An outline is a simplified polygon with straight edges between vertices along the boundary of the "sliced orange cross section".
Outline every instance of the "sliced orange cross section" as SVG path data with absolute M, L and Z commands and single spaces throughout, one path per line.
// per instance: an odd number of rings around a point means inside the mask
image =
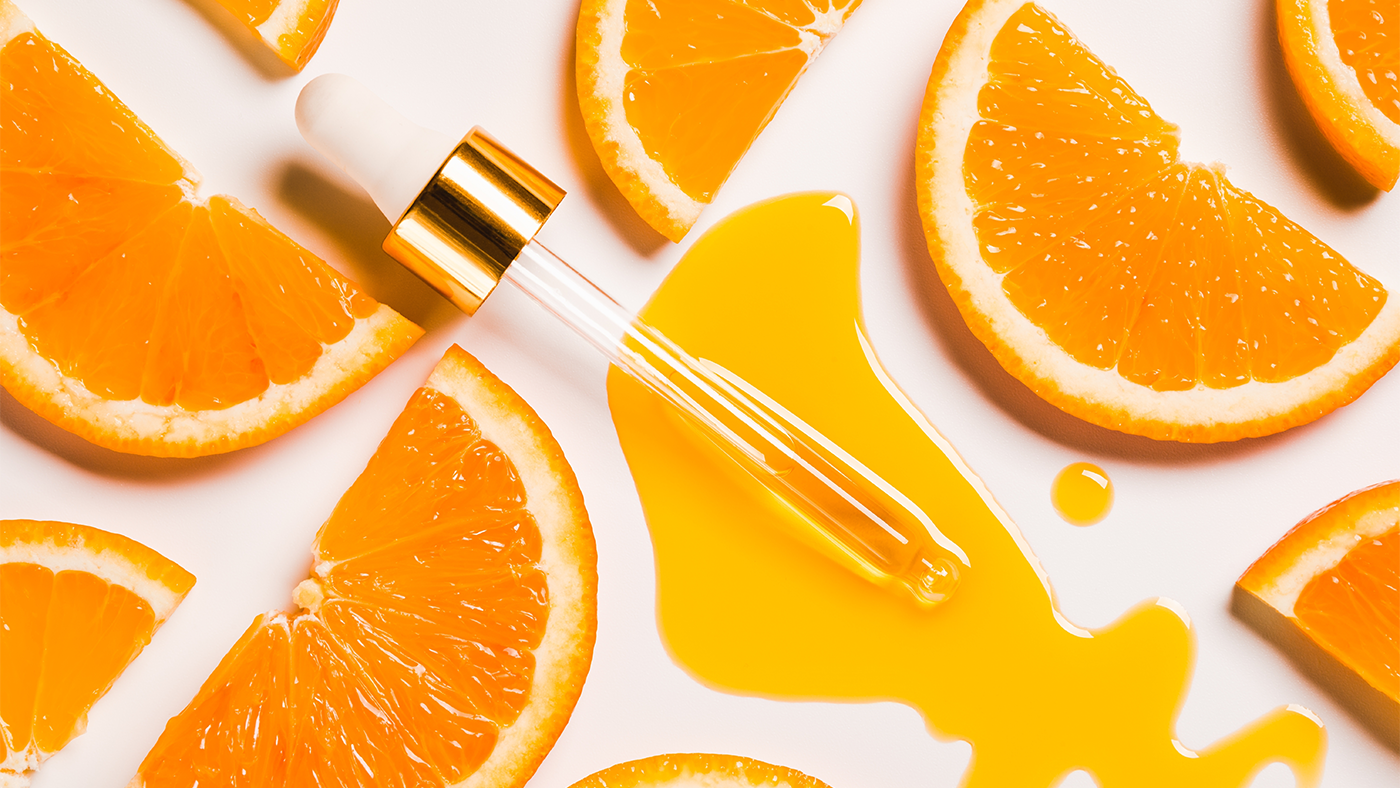
M 11 785 L 84 731 L 88 711 L 108 690 L 184 598 L 195 582 L 193 575 L 151 549 L 125 537 L 82 525 L 24 520 L 0 520 L 0 728 L 0 784 Z
M 970 329 L 1009 372 L 1055 406 L 1098 425 L 1160 439 L 1211 442 L 1271 434 L 1317 418 L 1355 399 L 1400 359 L 1400 306 L 1383 285 L 1271 206 L 1228 181 L 1221 168 L 1180 161 L 1177 130 L 1046 10 L 1023 0 L 972 0 L 958 16 L 937 58 L 923 107 L 916 159 L 919 205 L 932 260 Z
M 1233 605 L 1236 614 L 1288 653 L 1305 671 L 1335 694 L 1390 748 L 1400 750 L 1400 484 L 1400 480 L 1378 484 L 1353 492 L 1305 518 L 1256 561 L 1236 583 Z
M 837 33 L 862 0 L 584 0 L 577 28 L 577 89 L 587 132 L 608 174 L 643 219 L 673 242 L 683 237 L 780 106 L 810 63 Z
M 0 93 L 0 381 L 21 403 L 62 427 L 107 448 L 148 455 L 189 456 L 227 451 L 271 439 L 336 403 L 400 355 L 422 332 L 230 196 L 194 200 L 198 176 L 92 75 L 57 45 L 41 36 L 8 0 L 0 0 L 0 67 L 6 75 Z
M 1376 188 L 1390 191 L 1400 176 L 1400 0 L 1277 0 L 1279 36 L 1286 66 L 1306 106 L 1326 138 L 1357 171 Z
M 458 347 L 453 347 L 405 408 L 359 478 L 345 494 L 315 539 L 311 575 L 295 589 L 296 612 L 270 612 L 257 618 L 181 714 L 174 718 L 141 765 L 132 788 L 191 788 L 196 785 L 253 786 L 520 786 L 529 778 L 568 722 L 590 664 L 595 628 L 596 562 L 592 534 L 573 472 L 546 426 L 518 395 Z

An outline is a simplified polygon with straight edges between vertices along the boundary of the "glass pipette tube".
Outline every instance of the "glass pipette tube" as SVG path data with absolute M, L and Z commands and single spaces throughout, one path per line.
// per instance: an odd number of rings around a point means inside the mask
M 961 550 L 943 535 L 919 507 L 827 438 L 738 377 L 719 366 L 696 359 L 656 329 L 637 318 L 537 240 L 529 241 L 503 276 L 606 355 L 611 362 L 667 402 L 834 547 L 857 565 L 861 574 L 878 583 L 903 586 L 925 605 L 937 604 L 950 596 L 968 562 Z
M 478 127 L 457 141 L 408 121 L 351 77 L 326 73 L 307 83 L 297 101 L 297 123 L 307 141 L 364 187 L 393 225 L 383 249 L 469 315 L 473 313 L 502 278 L 510 281 L 600 350 L 618 367 L 665 401 L 811 527 L 802 533 L 815 536 L 861 574 L 879 584 L 905 587 L 923 605 L 939 604 L 951 594 L 969 560 L 917 505 L 841 448 L 745 381 L 719 366 L 695 359 L 653 327 L 648 326 L 533 238 L 564 195 L 563 190 Z

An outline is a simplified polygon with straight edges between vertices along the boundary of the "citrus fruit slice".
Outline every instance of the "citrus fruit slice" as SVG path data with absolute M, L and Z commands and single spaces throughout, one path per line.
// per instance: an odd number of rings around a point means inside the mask
M 300 71 L 316 52 L 334 16 L 339 0 L 217 0 L 221 5 L 241 21 L 273 51 L 279 59 L 296 71 Z
M 1312 677 L 1335 694 L 1392 749 L 1400 750 L 1400 480 L 1374 485 L 1349 494 L 1305 518 L 1250 567 L 1236 583 L 1232 604 L 1236 614 L 1281 648 Z
M 578 18 L 576 74 L 578 95 L 587 133 L 609 176 L 645 221 L 674 242 L 684 236 L 815 57 L 837 33 L 860 0 L 584 0 Z
M 0 728 L 0 784 L 28 784 L 24 773 L 34 769 L 85 729 L 87 712 L 106 692 L 176 608 L 195 582 L 194 576 L 156 552 L 128 538 L 87 526 L 25 520 L 0 520 Z
M 1230 183 L 1221 169 L 1179 161 L 1177 130 L 1049 13 L 1025 0 L 971 0 L 953 23 L 934 65 L 921 116 L 916 155 L 918 203 L 932 260 L 969 328 L 1011 374 L 1060 409 L 1101 426 L 1160 439 L 1211 442 L 1270 434 L 1316 419 L 1360 395 L 1400 359 L 1400 304 L 1377 282 L 1277 210 Z
M 712 754 L 688 753 L 659 755 L 618 764 L 598 772 L 574 784 L 571 788 L 691 788 L 699 786 L 706 788 L 829 788 L 826 784 L 799 771 L 740 756 Z
M 523 400 L 464 351 L 454 345 L 403 411 L 361 475 L 339 502 L 313 543 L 313 574 L 292 595 L 299 610 L 260 615 L 231 649 L 186 709 L 171 721 L 140 767 L 132 788 L 204 785 L 467 786 L 519 786 L 533 773 L 569 718 L 590 664 L 595 627 L 596 563 L 592 533 L 573 472 L 547 428 Z
M 39 34 L 9 0 L 0 0 L 0 64 L 5 76 L 0 92 L 0 381 L 21 403 L 56 424 L 104 447 L 147 455 L 192 456 L 226 451 L 266 441 L 308 419 L 343 398 L 399 356 L 422 332 L 229 196 L 194 201 L 197 175 L 91 74 L 59 47 Z
M 1390 191 L 1400 175 L 1400 3 L 1395 0 L 1278 0 L 1277 9 L 1280 42 L 1287 68 L 1312 117 L 1331 144 L 1372 186 Z

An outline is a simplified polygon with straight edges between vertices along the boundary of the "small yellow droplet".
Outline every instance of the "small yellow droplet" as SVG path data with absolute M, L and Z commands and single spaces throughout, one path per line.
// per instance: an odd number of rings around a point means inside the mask
M 1111 509 L 1114 494 L 1111 480 L 1099 466 L 1085 462 L 1075 462 L 1060 471 L 1053 482 L 1051 496 L 1053 505 L 1062 518 L 1071 524 L 1085 526 L 1100 522 Z

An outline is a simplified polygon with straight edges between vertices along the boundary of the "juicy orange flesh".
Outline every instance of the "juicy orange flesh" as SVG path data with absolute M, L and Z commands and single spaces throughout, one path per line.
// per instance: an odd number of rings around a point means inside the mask
M 1363 91 L 1372 104 L 1394 123 L 1400 123 L 1400 28 L 1400 0 L 1328 0 L 1328 11 L 1331 29 L 1343 62 L 1355 71 Z
M 249 27 L 255 27 L 266 21 L 282 2 L 282 0 L 219 0 L 220 4 L 236 16 Z
M 126 588 L 115 586 L 88 572 L 68 570 L 57 572 L 36 564 L 17 562 L 0 565 L 0 658 L 5 670 L 0 676 L 0 714 L 5 724 L 5 744 L 9 753 L 32 747 L 43 753 L 55 753 L 79 732 L 89 709 L 150 640 L 155 626 L 154 612 L 144 600 Z
M 225 408 L 258 396 L 272 384 L 291 383 L 309 372 L 327 346 L 342 339 L 378 305 L 310 253 L 233 199 L 217 195 L 201 206 L 187 200 L 193 185 L 179 160 L 99 81 L 52 42 L 25 32 L 0 51 L 4 74 L 0 153 L 5 196 L 0 205 L 0 306 L 15 316 L 34 349 L 99 396 L 200 410 Z
M 1400 529 L 1393 528 L 1380 536 L 1367 540 L 1352 548 L 1337 566 L 1316 576 L 1304 587 L 1294 606 L 1294 616 L 1314 638 L 1325 644 L 1374 686 L 1385 691 L 1393 698 L 1400 699 Z
M 692 199 L 708 202 L 784 100 L 809 62 L 813 46 L 828 39 L 835 30 L 802 30 L 818 21 L 818 13 L 803 0 L 770 0 L 742 3 L 731 0 L 628 0 L 621 54 L 629 68 L 623 90 L 626 117 L 650 157 L 661 163 L 668 177 Z M 831 7 L 843 20 L 860 4 L 860 0 L 837 0 Z
M 455 401 L 429 387 L 416 393 L 360 477 L 342 499 L 316 539 L 316 580 L 326 599 L 315 611 L 261 616 L 227 656 L 187 708 L 173 720 L 140 768 L 147 788 L 189 787 L 195 773 L 235 786 L 265 784 L 238 771 L 251 762 L 270 774 L 287 774 L 288 784 L 437 786 L 465 779 L 489 756 L 501 727 L 515 721 L 529 696 L 534 650 L 540 643 L 548 612 L 548 592 L 540 561 L 541 540 L 515 467 Z
M 1215 169 L 1178 161 L 1177 128 L 1158 117 L 1148 103 L 1051 16 L 1032 3 L 1014 13 L 992 42 L 988 81 L 979 94 L 979 115 L 965 148 L 964 178 L 974 209 L 973 224 L 985 262 L 1003 276 L 1002 287 L 1013 304 L 1075 360 L 1158 390 L 1235 387 L 1250 381 L 1287 381 L 1323 364 L 1368 327 L 1387 297 L 1384 287 L 1279 212 L 1232 185 Z

